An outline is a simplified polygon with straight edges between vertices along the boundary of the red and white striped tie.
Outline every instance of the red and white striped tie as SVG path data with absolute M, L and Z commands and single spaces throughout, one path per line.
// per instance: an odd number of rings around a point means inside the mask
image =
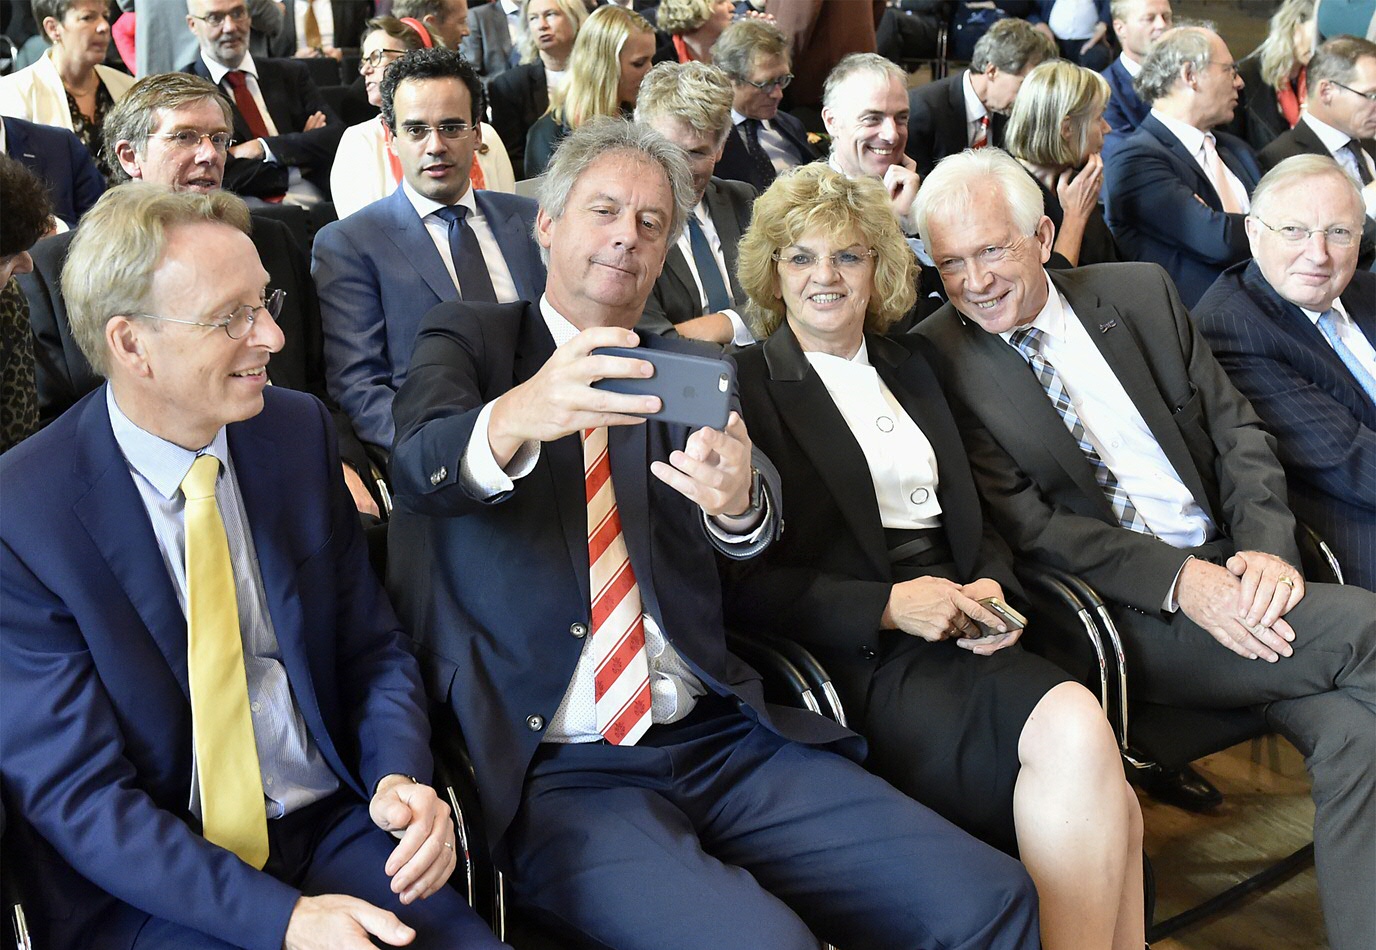
M 979 119 L 980 126 L 970 147 L 973 149 L 981 149 L 985 147 L 989 144 L 989 133 L 990 121 L 987 114 Z
M 641 596 L 627 551 L 612 484 L 606 427 L 600 427 L 582 431 L 586 485 L 592 624 L 591 641 L 595 673 L 594 696 L 598 731 L 612 744 L 634 744 L 650 726 L 652 705 Z

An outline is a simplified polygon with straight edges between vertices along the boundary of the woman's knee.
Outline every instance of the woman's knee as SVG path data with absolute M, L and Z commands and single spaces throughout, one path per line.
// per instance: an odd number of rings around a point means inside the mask
M 1023 728 L 1019 743 L 1019 753 L 1024 768 L 1043 767 L 1061 769 L 1071 768 L 1121 771 L 1117 742 L 1104 712 L 1090 692 L 1079 684 L 1066 682 L 1058 685 L 1046 693 L 1034 708 Z

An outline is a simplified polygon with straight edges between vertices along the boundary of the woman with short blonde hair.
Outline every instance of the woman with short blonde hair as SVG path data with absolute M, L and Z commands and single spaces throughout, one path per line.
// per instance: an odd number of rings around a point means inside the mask
M 670 35 L 679 63 L 696 61 L 712 64 L 712 47 L 733 19 L 735 5 L 729 0 L 662 0 L 656 13 L 656 25 L 659 30 Z

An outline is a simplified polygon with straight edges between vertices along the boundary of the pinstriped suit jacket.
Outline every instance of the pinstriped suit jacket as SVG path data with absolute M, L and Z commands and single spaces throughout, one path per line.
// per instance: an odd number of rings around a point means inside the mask
M 1285 301 L 1268 284 L 1254 261 L 1226 270 L 1193 311 L 1202 332 L 1235 385 L 1248 398 L 1278 442 L 1278 455 L 1286 471 L 1291 509 L 1329 542 L 1342 563 L 1347 582 L 1376 590 L 1376 403 L 1367 397 L 1322 334 L 1298 307 Z M 1358 270 L 1340 299 L 1367 339 L 1376 345 L 1376 274 Z

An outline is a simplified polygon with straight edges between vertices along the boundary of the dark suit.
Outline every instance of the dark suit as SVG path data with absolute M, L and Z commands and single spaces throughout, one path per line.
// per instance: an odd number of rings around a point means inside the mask
M 44 946 L 125 948 L 147 941 L 149 928 L 175 931 L 162 946 L 189 946 L 189 927 L 242 947 L 278 948 L 301 888 L 316 893 L 356 887 L 375 902 L 388 892 L 381 870 L 392 840 L 378 829 L 360 835 L 372 842 L 371 855 L 333 843 L 279 850 L 291 828 L 310 821 L 309 810 L 269 822 L 273 860 L 300 860 L 304 872 L 273 877 L 206 841 L 188 803 L 194 779 L 185 618 L 163 557 L 149 516 L 113 433 L 103 387 L 52 425 L 0 458 L 0 586 L 6 606 L 0 648 L 0 705 L 7 733 L 2 775 L 10 806 L 34 831 L 27 869 L 48 913 L 30 920 Z M 325 411 L 308 395 L 268 389 L 262 414 L 228 426 L 228 445 L 282 663 L 295 704 L 356 825 L 378 779 L 395 772 L 428 779 L 432 767 L 421 679 L 386 599 L 370 569 L 360 528 L 342 481 Z M 468 917 L 471 940 L 481 932 L 460 901 L 444 896 L 458 926 Z
M 1277 137 L 1259 153 L 1258 157 L 1263 171 L 1269 171 L 1282 161 L 1293 156 L 1307 154 L 1334 157 L 1305 119 L 1301 118 L 1294 128 L 1286 131 Z M 1358 265 L 1363 270 L 1369 269 L 1376 258 L 1376 219 L 1369 215 L 1364 215 L 1361 248 Z M 1371 159 L 1376 159 L 1376 140 L 1366 139 L 1359 142 L 1360 149 Z M 1359 182 L 1354 179 L 1354 183 L 1361 187 Z
M 286 191 L 286 172 L 289 167 L 300 167 L 303 176 L 329 198 L 329 173 L 345 126 L 325 100 L 305 64 L 289 59 L 254 59 L 261 95 L 279 135 L 264 139 L 275 159 L 274 163 L 231 159 L 226 166 L 223 187 L 238 194 L 257 197 L 277 195 Z M 233 93 L 226 82 L 220 86 L 234 110 L 234 139 L 241 142 L 255 138 L 235 103 Z M 201 55 L 181 70 L 210 80 L 210 74 Z M 318 111 L 326 115 L 326 125 L 310 131 L 303 131 L 307 119 Z
M 1193 305 L 1225 268 L 1251 256 L 1242 213 L 1226 214 L 1214 185 L 1178 138 L 1153 116 L 1149 116 L 1105 164 L 1105 199 L 1108 223 L 1124 256 L 1130 260 L 1154 262 L 1163 266 L 1175 282 L 1186 307 Z M 1218 155 L 1250 194 L 1262 176 L 1254 154 L 1246 143 L 1225 133 L 1215 132 Z
M 460 44 L 460 52 L 486 80 L 491 81 L 512 66 L 511 58 L 513 50 L 507 18 L 501 0 L 492 0 L 471 10 L 468 22 L 470 33 Z
M 664 267 L 653 287 L 638 326 L 641 330 L 662 334 L 673 333 L 673 325 L 714 311 L 703 302 L 699 287 L 679 246 L 675 244 L 669 248 Z M 712 178 L 702 198 L 720 240 L 734 309 L 741 313 L 747 299 L 737 280 L 737 246 L 750 222 L 755 190 L 746 183 Z
M 742 128 L 738 124 L 728 133 L 722 156 L 714 168 L 713 174 L 719 178 L 747 182 L 762 193 L 772 182 L 776 174 L 761 175 L 755 168 L 748 155 Z M 816 160 L 818 154 L 808 141 L 806 131 L 802 123 L 791 115 L 781 110 L 768 122 L 778 131 L 795 155 L 794 165 L 803 164 Z
M 1188 555 L 1222 564 L 1235 550 L 1261 550 L 1298 565 L 1294 518 L 1285 502 L 1285 481 L 1272 438 L 1214 358 L 1169 281 L 1157 267 L 1112 263 L 1050 274 L 1125 390 L 1181 482 L 1217 529 L 1217 538 L 1188 551 L 1120 526 L 1084 457 L 1023 357 L 1001 338 L 963 320 L 950 304 L 918 327 L 947 361 L 947 373 L 975 476 L 994 520 L 1017 554 L 1082 575 L 1113 604 L 1141 698 L 1176 705 L 1235 707 L 1267 703 L 1267 718 L 1305 753 L 1317 809 L 1315 833 L 1320 886 L 1333 947 L 1367 947 L 1376 928 L 1376 910 L 1360 897 L 1376 854 L 1376 840 L 1356 830 L 1376 823 L 1376 776 L 1369 767 L 1376 750 L 1376 596 L 1357 588 L 1314 585 L 1286 618 L 1296 631 L 1295 654 L 1274 664 L 1246 661 L 1223 647 L 1182 612 L 1166 613 L 1162 608 Z
M 1255 151 L 1260 151 L 1282 134 L 1291 128 L 1280 107 L 1275 88 L 1264 82 L 1261 76 L 1261 58 L 1255 54 L 1244 58 L 1238 64 L 1238 72 L 1244 83 L 1232 120 L 1224 126 L 1223 130 L 1245 141 Z
M 959 153 L 970 146 L 970 120 L 965 110 L 964 82 L 968 69 L 959 73 L 909 91 L 909 130 L 906 152 L 916 162 L 918 175 L 926 176 L 942 158 Z M 1003 145 L 1007 116 L 990 112 L 989 145 Z
M 621 526 L 646 613 L 709 691 L 699 707 L 724 709 L 710 720 L 653 728 L 635 746 L 541 743 L 542 731 L 556 713 L 584 646 L 590 608 L 582 448 L 576 434 L 540 445 L 540 458 L 513 490 L 482 501 L 460 479 L 460 463 L 481 407 L 540 370 L 555 344 L 536 305 L 444 305 L 428 314 L 417 340 L 413 369 L 396 400 L 397 440 L 391 463 L 398 505 L 390 535 L 389 577 L 400 610 L 422 645 L 432 696 L 452 706 L 463 724 L 498 862 L 512 870 L 516 891 L 605 944 L 629 946 L 632 921 L 659 919 L 656 946 L 807 946 L 798 916 L 843 946 L 881 946 L 916 941 L 912 907 L 950 946 L 995 946 L 1036 942 L 1027 930 L 1019 890 L 998 854 L 943 835 L 938 850 L 951 849 L 942 879 L 959 879 L 968 867 L 995 874 L 995 889 L 1011 900 L 999 934 L 954 936 L 945 908 L 925 904 L 924 863 L 909 833 L 914 825 L 940 821 L 820 745 L 853 755 L 860 751 L 852 734 L 809 712 L 767 706 L 756 674 L 726 651 L 713 548 L 731 557 L 751 557 L 778 535 L 780 511 L 777 474 L 758 452 L 772 510 L 762 536 L 737 547 L 711 537 L 700 509 L 650 475 L 648 463 L 683 447 L 689 430 L 658 423 L 611 428 L 607 436 Z M 675 766 L 699 775 L 705 765 L 691 749 L 712 746 L 723 775 L 755 759 L 762 746 L 776 750 L 769 763 L 746 769 L 717 798 L 700 803 L 716 816 L 704 822 L 677 777 L 650 793 L 637 783 L 644 760 L 672 755 Z M 822 870 L 797 839 L 823 813 L 836 832 L 820 862 L 832 870 L 824 884 L 813 876 Z M 717 832 L 741 820 L 765 822 L 769 829 L 712 844 Z M 560 773 L 590 774 L 607 795 L 559 786 Z M 630 886 L 647 899 L 589 907 L 588 893 L 620 894 Z M 704 352 L 700 344 L 641 334 L 644 346 Z M 858 886 L 872 891 L 868 913 L 846 909 Z M 994 929 L 989 905 L 957 911 Z M 872 824 L 876 807 L 896 824 L 891 839 Z M 789 872 L 780 876 L 771 865 L 778 853 L 791 854 Z M 906 880 L 892 884 L 872 872 L 880 866 Z M 754 879 L 723 865 L 754 868 Z M 900 915 L 889 898 L 902 893 Z
M 491 110 L 491 124 L 505 146 L 513 168 L 519 178 L 525 178 L 524 160 L 527 135 L 531 127 L 548 109 L 549 103 L 546 72 L 542 62 L 537 61 L 508 69 L 492 78 L 487 89 Z
M 1022 598 L 1007 546 L 984 518 L 956 423 L 940 387 L 929 343 L 914 335 L 892 339 L 866 334 L 868 359 L 887 388 L 932 445 L 939 474 L 937 494 L 950 561 L 919 567 L 892 563 L 868 462 L 846 421 L 785 322 L 763 344 L 737 354 L 743 413 L 750 421 L 751 440 L 777 464 L 789 504 L 788 531 L 760 559 L 724 564 L 727 619 L 734 627 L 763 630 L 805 643 L 832 675 L 853 726 L 870 740 L 873 752 L 867 766 L 905 792 L 994 845 L 1014 850 L 1013 786 L 1018 770 L 1006 751 L 1015 748 L 1030 709 L 1048 689 L 1069 677 L 1015 646 L 981 658 L 949 642 L 933 643 L 879 627 L 895 583 L 930 574 L 964 583 L 987 577 L 1000 583 L 1009 602 Z
M 1297 307 L 1276 294 L 1254 261 L 1228 269 L 1192 311 L 1206 340 L 1235 385 L 1246 396 L 1278 443 L 1278 455 L 1286 471 L 1290 505 L 1296 515 L 1328 541 L 1338 556 L 1347 582 L 1376 591 L 1376 407 L 1314 323 Z M 1359 270 L 1340 298 L 1348 313 L 1367 338 L 1376 346 L 1376 275 Z
M 1116 59 L 1101 73 L 1109 84 L 1111 92 L 1103 117 L 1112 128 L 1106 135 L 1102 149 L 1103 158 L 1107 161 L 1133 131 L 1146 119 L 1150 112 L 1150 105 L 1142 100 L 1133 87 L 1133 79 L 1124 66 L 1120 57 Z
M 403 188 L 398 187 L 392 194 L 319 231 L 313 245 L 311 272 L 319 293 L 324 332 L 324 351 L 329 392 L 350 416 L 361 439 L 388 451 L 393 441 L 392 398 L 408 373 L 416 331 L 424 314 L 440 302 L 455 299 L 459 293 L 424 225 Z M 531 234 L 537 205 L 531 199 L 478 189 L 473 198 L 499 244 L 520 299 L 537 299 L 543 291 L 545 270 Z
M 71 227 L 75 227 L 80 216 L 97 201 L 105 189 L 105 182 L 89 151 L 74 134 L 67 130 L 7 116 L 3 118 L 6 153 L 25 166 L 47 184 L 53 213 Z
M 331 0 L 330 6 L 333 19 L 333 46 L 339 50 L 360 48 L 363 30 L 367 20 L 373 16 L 373 0 Z M 269 56 L 281 58 L 290 58 L 294 56 L 304 40 L 298 40 L 296 28 L 296 0 L 284 0 L 285 7 L 281 30 L 268 41 Z

